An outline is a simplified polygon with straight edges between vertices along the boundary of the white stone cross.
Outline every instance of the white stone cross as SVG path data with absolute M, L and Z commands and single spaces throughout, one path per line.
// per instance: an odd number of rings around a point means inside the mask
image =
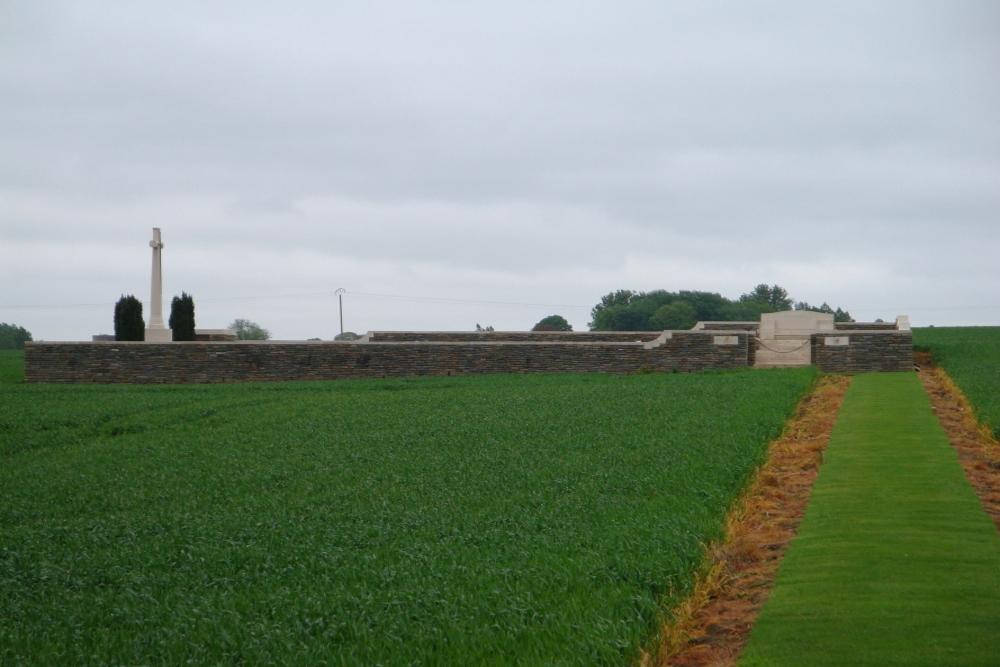
M 172 342 L 172 330 L 165 327 L 162 315 L 162 282 L 161 251 L 164 246 L 161 240 L 160 228 L 153 228 L 153 240 L 149 242 L 152 252 L 151 300 L 150 307 L 150 319 L 145 331 L 145 342 Z

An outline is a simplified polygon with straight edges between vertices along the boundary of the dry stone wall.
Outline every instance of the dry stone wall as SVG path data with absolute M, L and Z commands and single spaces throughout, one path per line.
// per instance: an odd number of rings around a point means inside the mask
M 896 330 L 897 326 L 895 322 L 834 322 L 834 328 L 840 330 Z M 715 330 L 729 330 L 733 329 L 753 331 L 758 331 L 760 327 L 760 322 L 702 322 L 698 325 Z
M 53 343 L 43 341 L 25 345 L 26 381 L 49 383 L 127 383 L 160 384 L 309 380 L 546 372 L 592 372 L 626 374 L 648 370 L 656 372 L 682 372 L 747 367 L 749 334 L 725 331 L 726 344 L 716 344 L 721 331 L 674 332 L 660 343 L 623 342 L 498 342 L 476 343 L 448 342 L 282 342 L 263 341 L 146 343 Z
M 846 330 L 839 329 L 835 332 L 811 334 L 812 363 L 822 371 L 832 373 L 883 372 L 911 371 L 914 369 L 912 335 L 910 331 L 887 331 L 862 329 Z
M 702 330 L 655 333 L 645 332 L 522 332 L 517 334 L 439 333 L 382 332 L 368 336 L 369 342 L 292 342 L 258 341 L 156 343 L 133 342 L 58 343 L 52 342 L 27 342 L 25 349 L 26 381 L 49 383 L 142 383 L 157 384 L 346 379 L 356 378 L 546 372 L 593 372 L 623 374 L 639 372 L 685 372 L 753 366 L 758 344 L 754 333 L 736 329 Z M 812 362 L 825 372 L 907 371 L 913 368 L 912 336 L 910 330 L 839 329 L 811 335 Z M 378 337 L 402 337 L 406 335 L 424 340 L 386 341 Z

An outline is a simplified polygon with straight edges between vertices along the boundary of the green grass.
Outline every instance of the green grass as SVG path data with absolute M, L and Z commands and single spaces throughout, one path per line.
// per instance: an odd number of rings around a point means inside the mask
M 666 603 L 686 590 L 706 540 L 719 537 L 724 513 L 814 377 L 812 369 L 642 376 L 544 375 L 199 386 L 54 386 L 0 383 L 0 664 L 627 664 L 651 642 Z
M 938 328 L 916 328 L 913 333 L 915 346 L 930 348 L 935 359 L 962 390 L 976 408 L 977 415 L 990 429 L 996 438 L 1000 439 L 1000 327 L 954 327 Z
M 854 380 L 841 410 L 805 517 L 778 574 L 775 586 L 754 628 L 741 665 L 1000 665 L 1000 539 L 969 485 L 915 373 L 859 375 Z
M 16 383 L 23 382 L 24 378 L 24 350 L 0 350 L 0 384 L 5 383 Z

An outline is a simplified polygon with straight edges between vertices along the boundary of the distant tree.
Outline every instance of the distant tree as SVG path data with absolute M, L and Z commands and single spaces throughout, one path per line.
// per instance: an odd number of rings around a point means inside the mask
M 664 290 L 656 290 L 649 292 L 636 292 L 629 290 L 618 290 L 607 295 L 591 310 L 592 320 L 589 324 L 590 330 L 605 331 L 655 331 L 663 329 L 664 319 L 669 313 L 675 313 L 671 320 L 682 324 L 688 322 L 690 313 L 685 307 L 665 310 L 657 321 L 652 320 L 656 313 L 666 306 L 683 300 L 696 314 L 684 328 L 690 328 L 699 320 L 718 320 L 722 309 L 733 303 L 717 293 L 694 291 L 669 292 Z M 686 315 L 682 319 L 678 313 L 682 312 Z
M 825 301 L 821 306 L 817 307 L 803 301 L 797 301 L 794 306 L 794 310 L 801 310 L 826 313 L 832 314 L 834 312 Z
M 269 330 L 265 329 L 258 324 L 252 321 L 244 319 L 236 319 L 230 324 L 228 328 L 236 331 L 238 340 L 268 340 L 272 337 Z
M 825 302 L 820 306 L 813 306 L 804 301 L 800 301 L 795 304 L 795 310 L 803 310 L 830 314 L 834 315 L 834 322 L 853 322 L 855 321 L 848 312 L 843 310 L 839 307 L 835 310 Z
M 491 332 L 495 329 L 491 326 L 483 327 L 479 324 L 477 322 L 476 327 L 476 331 L 483 332 Z
M 848 311 L 842 310 L 839 306 L 834 313 L 834 322 L 855 322 L 854 318 L 850 314 Z
M 698 321 L 697 312 L 693 305 L 685 301 L 673 301 L 675 302 L 660 307 L 649 320 L 651 326 L 657 330 L 684 330 L 691 329 Z
M 591 321 L 588 326 L 592 330 L 617 330 L 611 323 L 617 324 L 618 316 L 615 314 L 621 312 L 629 306 L 632 300 L 638 293 L 628 290 L 618 290 L 603 296 L 598 304 L 594 306 L 591 312 Z
M 776 312 L 776 309 L 766 303 L 755 301 L 736 301 L 728 304 L 721 309 L 717 321 L 740 321 L 755 322 L 760 320 L 761 314 L 766 313 Z
M 169 326 L 172 331 L 173 341 L 195 341 L 195 310 L 193 298 L 183 291 L 180 297 L 174 296 L 171 303 L 171 313 L 169 319 Z
M 354 341 L 360 339 L 361 337 L 360 335 L 354 332 L 349 331 L 345 331 L 344 333 L 338 334 L 334 337 L 334 341 Z
M 792 310 L 793 302 L 785 289 L 776 284 L 771 286 L 762 283 L 757 285 L 751 293 L 743 294 L 740 298 L 740 302 L 754 302 L 766 304 L 776 311 Z
M 0 349 L 24 349 L 25 342 L 33 340 L 32 334 L 23 327 L 12 324 L 0 323 Z
M 122 295 L 115 306 L 114 319 L 115 341 L 143 341 L 145 337 L 145 322 L 143 318 L 143 305 L 134 295 Z
M 720 314 L 725 307 L 732 303 L 729 299 L 717 293 L 700 291 L 687 291 L 683 290 L 676 293 L 676 300 L 684 301 L 693 306 L 697 314 L 697 320 L 716 321 L 721 319 Z
M 572 325 L 561 315 L 550 315 L 539 321 L 532 329 L 532 331 L 564 331 L 569 332 L 573 331 Z M 544 329 L 540 327 L 546 327 Z
M 669 292 L 664 290 L 641 292 L 629 290 L 618 290 L 605 295 L 591 311 L 592 319 L 588 326 L 593 331 L 659 331 L 665 329 L 689 329 L 699 321 L 759 321 L 761 314 L 792 309 L 793 301 L 786 290 L 778 285 L 759 284 L 753 290 L 734 301 L 714 292 L 690 291 Z M 852 321 L 848 312 L 838 309 L 828 311 L 834 313 L 836 321 Z
M 644 296 L 643 293 L 625 289 L 621 289 L 603 296 L 599 304 L 595 306 L 595 310 L 605 308 L 617 306 L 626 306 L 630 304 L 633 298 L 640 296 Z

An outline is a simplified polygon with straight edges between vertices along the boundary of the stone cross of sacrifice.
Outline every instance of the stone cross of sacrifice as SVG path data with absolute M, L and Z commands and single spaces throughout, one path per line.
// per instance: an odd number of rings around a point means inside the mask
M 145 341 L 150 342 L 172 342 L 172 331 L 165 326 L 162 315 L 162 284 L 161 251 L 164 246 L 161 240 L 160 228 L 153 228 L 153 239 L 148 243 L 152 250 L 151 302 L 149 323 L 145 331 Z

